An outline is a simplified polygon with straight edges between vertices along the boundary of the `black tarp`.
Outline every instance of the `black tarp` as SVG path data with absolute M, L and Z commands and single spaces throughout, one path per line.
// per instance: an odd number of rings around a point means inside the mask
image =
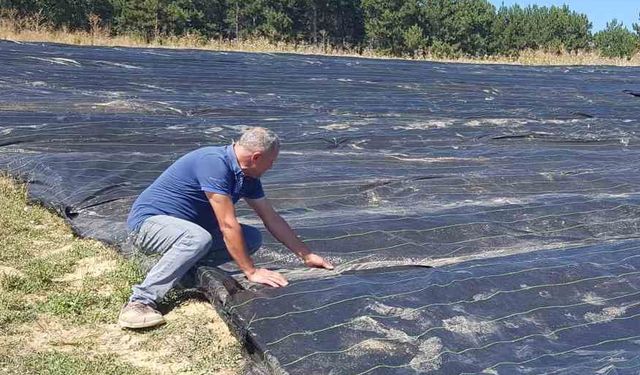
M 158 49 L 96 48 L 0 41 L 0 168 L 29 182 L 30 197 L 57 209 L 79 234 L 121 246 L 126 239 L 125 217 L 134 198 L 177 157 L 200 146 L 229 144 L 247 126 L 261 125 L 275 130 L 284 140 L 277 166 L 262 179 L 269 199 L 309 245 L 337 265 L 335 271 L 305 269 L 283 246 L 267 236 L 256 263 L 285 273 L 292 283 L 278 290 L 249 284 L 235 273 L 233 263 L 222 266 L 226 273 L 203 267 L 198 272 L 200 285 L 253 355 L 257 368 L 274 373 L 313 374 L 501 373 L 637 373 L 640 368 L 640 225 L 639 160 L 640 68 L 593 67 L 533 67 L 450 64 L 409 61 Z M 245 205 L 237 207 L 241 222 L 261 226 Z

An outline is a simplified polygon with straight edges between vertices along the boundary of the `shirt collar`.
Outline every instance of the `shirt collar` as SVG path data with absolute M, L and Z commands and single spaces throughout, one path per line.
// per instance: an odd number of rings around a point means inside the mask
M 236 176 L 240 176 L 244 177 L 244 174 L 241 169 L 234 151 L 233 144 L 226 146 L 226 154 L 230 161 L 230 164 L 233 171 Z

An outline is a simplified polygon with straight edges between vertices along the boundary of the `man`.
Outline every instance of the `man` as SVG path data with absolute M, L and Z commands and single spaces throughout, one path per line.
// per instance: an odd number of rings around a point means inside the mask
M 132 295 L 120 313 L 119 323 L 122 328 L 147 328 L 164 323 L 164 318 L 156 309 L 156 303 L 193 267 L 200 261 L 205 260 L 217 264 L 233 259 L 249 281 L 274 287 L 287 286 L 287 280 L 280 273 L 255 267 L 250 255 L 261 246 L 261 234 L 256 228 L 239 224 L 235 214 L 234 204 L 242 197 L 257 214 L 271 234 L 301 259 L 306 266 L 334 269 L 329 262 L 312 252 L 295 234 L 288 224 L 273 208 L 263 193 L 260 177 L 271 168 L 279 153 L 279 138 L 268 129 L 257 127 L 245 131 L 238 142 L 228 146 L 200 148 L 181 157 L 157 178 L 135 201 L 128 219 L 134 245 L 146 252 L 163 254 L 157 264 L 150 270 L 141 284 L 134 286 Z

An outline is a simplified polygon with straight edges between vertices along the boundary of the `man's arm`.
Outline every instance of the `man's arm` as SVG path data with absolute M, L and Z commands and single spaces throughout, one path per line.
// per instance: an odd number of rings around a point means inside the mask
M 322 268 L 333 269 L 333 265 L 321 257 L 315 254 L 309 249 L 307 245 L 302 242 L 288 224 L 275 210 L 266 198 L 258 199 L 245 199 L 249 206 L 256 212 L 272 235 L 301 259 L 302 259 L 306 266 Z
M 207 192 L 205 193 L 214 211 L 228 251 L 248 280 L 269 285 L 275 287 L 288 285 L 286 279 L 279 273 L 265 269 L 256 268 L 252 260 L 246 250 L 246 246 L 241 227 L 237 219 L 234 206 L 231 198 L 225 195 Z

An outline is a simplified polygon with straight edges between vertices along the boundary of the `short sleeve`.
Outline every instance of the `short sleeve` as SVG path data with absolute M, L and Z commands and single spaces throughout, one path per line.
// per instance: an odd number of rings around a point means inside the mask
M 246 199 L 260 199 L 266 197 L 260 180 L 258 179 L 247 179 L 245 182 L 247 188 L 243 195 Z
M 194 166 L 195 177 L 202 191 L 232 196 L 234 181 L 234 177 L 232 172 L 222 156 L 213 154 L 205 154 L 198 159 Z

